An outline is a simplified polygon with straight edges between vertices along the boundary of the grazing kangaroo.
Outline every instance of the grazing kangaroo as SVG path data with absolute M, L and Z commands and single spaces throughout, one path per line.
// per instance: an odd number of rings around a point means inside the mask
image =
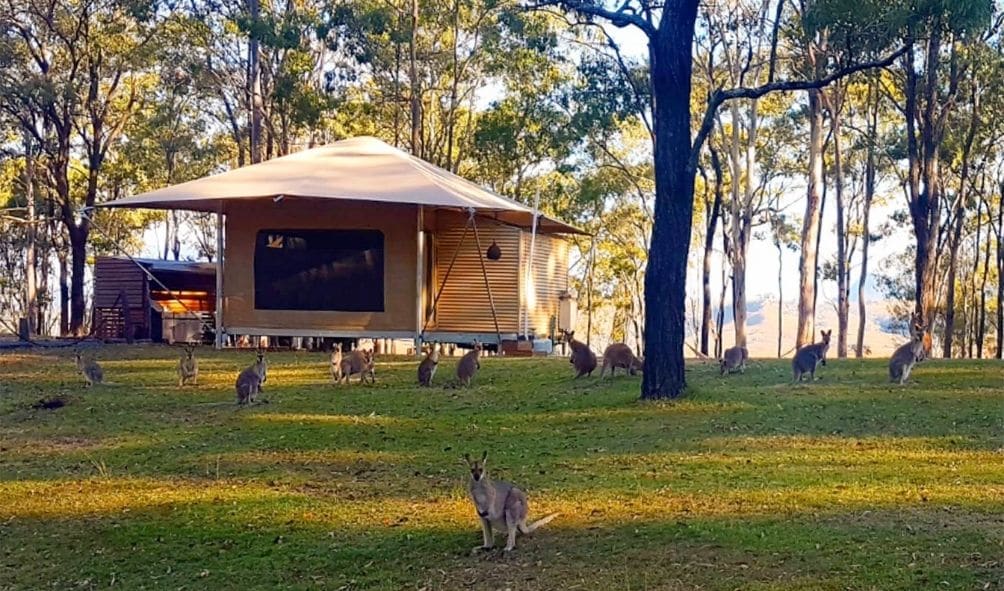
M 826 354 L 829 347 L 832 330 L 828 331 L 821 331 L 822 342 L 805 345 L 797 351 L 792 362 L 794 382 L 802 382 L 802 377 L 806 374 L 810 375 L 810 380 L 814 381 L 814 374 L 819 364 L 826 365 Z
M 256 354 L 256 358 L 255 363 L 241 371 L 237 378 L 235 388 L 236 386 L 237 403 L 240 405 L 254 403 L 257 395 L 262 391 L 261 385 L 265 378 L 267 364 L 264 351 L 259 350 Z
M 720 364 L 720 371 L 721 375 L 730 374 L 738 370 L 741 374 L 745 371 L 748 358 L 748 350 L 744 347 L 736 347 L 728 348 L 724 352 Z
M 195 345 L 186 345 L 184 353 L 179 360 L 178 371 L 179 380 L 178 387 L 182 387 L 191 381 L 193 385 L 197 385 L 198 373 L 198 363 L 194 355 Z
M 890 359 L 889 366 L 890 381 L 904 385 L 915 364 L 925 358 L 925 339 L 930 339 L 929 334 L 919 322 L 914 322 L 911 327 L 911 341 L 897 348 Z
M 372 350 L 355 350 L 350 352 L 341 362 L 341 378 L 348 384 L 352 375 L 360 374 L 360 383 L 364 383 L 368 375 L 371 382 L 375 384 L 375 364 L 374 355 Z
M 343 357 L 341 343 L 337 343 L 333 346 L 330 358 L 330 364 L 329 369 L 333 382 L 336 384 L 340 382 L 342 377 L 342 372 L 341 368 Z
M 634 375 L 643 369 L 643 360 L 635 355 L 630 347 L 622 343 L 616 343 L 608 346 L 603 355 L 603 362 L 600 377 L 603 378 L 609 367 L 611 376 L 614 376 L 616 368 L 624 368 L 625 372 Z
M 570 358 L 570 362 L 576 370 L 575 380 L 584 375 L 590 376 L 597 366 L 597 357 L 586 344 L 574 339 L 574 331 L 562 331 L 566 342 L 568 342 L 572 352 Z
M 483 536 L 483 544 L 473 550 L 491 550 L 494 546 L 492 527 L 505 528 L 508 533 L 507 543 L 504 549 L 507 552 L 514 550 L 517 531 L 524 534 L 528 534 L 551 521 L 560 514 L 553 513 L 530 524 L 526 523 L 528 512 L 528 499 L 524 492 L 511 483 L 491 480 L 485 468 L 487 456 L 487 450 L 479 461 L 472 461 L 467 453 L 463 455 L 464 459 L 469 468 L 471 476 L 468 488 L 471 499 L 482 526 Z
M 432 381 L 437 369 L 440 357 L 443 351 L 443 346 L 437 348 L 434 343 L 429 348 L 425 357 L 420 364 L 418 368 L 418 382 L 420 386 L 427 387 L 432 386 Z
M 95 359 L 84 359 L 79 352 L 75 352 L 75 360 L 76 366 L 83 376 L 85 380 L 85 386 L 90 387 L 96 384 L 100 385 L 103 381 L 103 370 Z
M 466 386 L 470 386 L 471 381 L 480 368 L 479 356 L 483 348 L 482 344 L 475 340 L 471 351 L 465 354 L 461 359 L 457 367 L 456 374 L 460 384 Z

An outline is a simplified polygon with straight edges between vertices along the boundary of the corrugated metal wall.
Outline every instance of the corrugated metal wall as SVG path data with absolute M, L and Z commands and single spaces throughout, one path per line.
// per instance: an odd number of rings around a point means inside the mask
M 557 318 L 560 308 L 559 295 L 568 288 L 568 241 L 552 235 L 537 235 L 534 247 L 533 280 L 532 294 L 528 291 L 524 294 L 530 298 L 529 329 L 539 337 L 550 336 L 550 323 L 552 317 Z M 526 261 L 529 256 L 531 234 L 526 231 L 523 235 L 523 265 L 521 269 L 521 281 L 523 281 L 526 273 Z
M 472 230 L 468 232 L 462 244 L 463 225 L 448 228 L 439 228 L 434 237 L 436 291 L 441 288 L 454 253 L 459 250 L 456 261 L 440 297 L 434 321 L 435 330 L 445 332 L 496 332 L 478 252 Z M 479 219 L 477 225 L 482 250 L 487 250 L 494 240 L 502 250 L 502 257 L 495 261 L 484 259 L 501 332 L 510 333 L 517 331 L 520 307 L 519 289 L 520 229 L 493 222 Z

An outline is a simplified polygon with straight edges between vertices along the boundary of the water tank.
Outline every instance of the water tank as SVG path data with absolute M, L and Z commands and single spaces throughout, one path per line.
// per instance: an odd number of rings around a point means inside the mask
M 559 295 L 559 307 L 558 328 L 565 331 L 574 331 L 576 326 L 577 316 L 577 301 L 575 292 L 572 290 L 566 290 Z

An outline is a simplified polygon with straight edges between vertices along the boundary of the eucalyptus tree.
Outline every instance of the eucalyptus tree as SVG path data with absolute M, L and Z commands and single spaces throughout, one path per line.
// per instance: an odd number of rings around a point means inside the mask
M 644 0 L 627 0 L 614 7 L 591 1 L 557 0 L 535 2 L 533 6 L 559 6 L 589 19 L 598 19 L 616 27 L 632 27 L 644 34 L 648 42 L 649 89 L 655 172 L 654 222 L 645 282 L 646 316 L 645 334 L 646 354 L 641 396 L 645 398 L 673 398 L 682 394 L 686 384 L 683 354 L 686 326 L 686 279 L 692 228 L 695 178 L 701 148 L 713 128 L 718 107 L 728 99 L 755 99 L 774 91 L 790 91 L 821 87 L 852 72 L 890 63 L 891 58 L 859 63 L 825 75 L 810 76 L 808 80 L 776 81 L 774 67 L 769 68 L 766 82 L 760 86 L 713 90 L 709 95 L 707 108 L 695 135 L 692 128 L 691 101 L 694 38 L 699 2 L 695 0 L 670 0 L 655 3 Z M 783 6 L 774 13 L 772 27 L 780 27 L 783 17 Z

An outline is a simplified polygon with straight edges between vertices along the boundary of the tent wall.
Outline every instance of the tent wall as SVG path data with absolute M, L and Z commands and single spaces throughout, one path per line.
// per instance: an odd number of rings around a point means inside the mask
M 534 246 L 532 284 L 523 290 L 524 304 L 529 304 L 529 330 L 539 337 L 550 336 L 551 320 L 558 317 L 560 305 L 559 295 L 568 289 L 568 265 L 569 245 L 567 241 L 554 235 L 543 235 L 537 234 Z M 520 281 L 525 283 L 527 259 L 530 255 L 530 232 L 522 232 L 522 264 L 520 270 Z
M 417 273 L 417 248 L 418 214 L 416 206 L 342 201 L 316 201 L 306 202 L 290 199 L 277 202 L 259 200 L 229 211 L 226 220 L 226 250 L 224 280 L 224 325 L 229 332 L 240 333 L 242 328 L 277 335 L 341 333 L 387 333 L 416 331 Z M 270 310 L 255 309 L 254 299 L 254 256 L 257 233 L 263 229 L 309 230 L 313 229 L 358 230 L 379 230 L 384 235 L 384 312 L 357 312 Z
M 435 294 L 442 286 L 451 261 L 459 248 L 456 260 L 440 297 L 434 321 L 429 324 L 431 329 L 440 332 L 473 333 L 495 333 L 495 327 L 478 251 L 471 229 L 461 244 L 466 217 L 440 212 L 437 217 L 433 248 Z M 496 261 L 485 259 L 485 267 L 492 292 L 500 330 L 503 334 L 517 332 L 519 316 L 519 291 L 520 229 L 478 217 L 477 224 L 482 256 L 494 240 L 501 247 L 502 257 Z

